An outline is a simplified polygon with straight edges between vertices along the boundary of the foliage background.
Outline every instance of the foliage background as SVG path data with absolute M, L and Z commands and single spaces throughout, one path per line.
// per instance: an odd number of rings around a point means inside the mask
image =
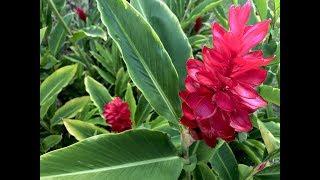
M 244 0 L 164 0 L 165 6 L 154 6 L 153 2 L 159 2 L 155 0 L 149 1 L 138 0 L 130 2 L 145 19 L 126 16 L 124 9 L 118 7 L 119 11 L 104 11 L 106 17 L 115 17 L 123 20 L 124 31 L 129 34 L 138 50 L 144 50 L 149 52 L 142 55 L 149 66 L 162 86 L 173 108 L 169 112 L 161 100 L 163 96 L 143 83 L 149 76 L 135 71 L 141 67 L 123 58 L 127 57 L 140 62 L 139 58 L 132 58 L 130 48 L 120 43 L 125 41 L 121 36 L 117 37 L 120 31 L 106 18 L 108 30 L 102 23 L 96 1 L 86 0 L 77 1 L 55 0 L 40 0 L 40 7 L 40 114 L 40 148 L 41 162 L 41 176 L 55 175 L 62 172 L 55 172 L 49 162 L 63 162 L 43 155 L 52 151 L 66 159 L 66 167 L 75 172 L 74 165 L 67 163 L 69 156 L 74 156 L 80 159 L 84 157 L 93 161 L 88 164 L 97 163 L 92 156 L 104 158 L 107 163 L 111 155 L 128 157 L 123 151 L 116 155 L 117 149 L 111 150 L 110 144 L 100 145 L 90 136 L 95 136 L 98 140 L 107 138 L 115 144 L 110 128 L 101 115 L 103 105 L 117 95 L 129 103 L 134 127 L 136 133 L 126 133 L 118 135 L 121 140 L 123 148 L 129 147 L 133 150 L 138 151 L 138 147 L 134 144 L 130 144 L 130 138 L 140 139 L 142 132 L 148 134 L 149 142 L 157 141 L 165 143 L 158 147 L 171 156 L 170 162 L 154 165 L 154 168 L 169 173 L 163 173 L 164 179 L 175 177 L 182 179 L 191 176 L 195 179 L 278 179 L 280 172 L 280 102 L 279 98 L 280 92 L 280 4 L 279 0 L 252 0 L 254 10 L 250 18 L 249 24 L 270 18 L 272 20 L 270 32 L 264 42 L 257 47 L 264 51 L 265 56 L 275 55 L 276 59 L 266 67 L 269 71 L 267 80 L 258 89 L 260 93 L 269 103 L 267 107 L 259 110 L 250 116 L 255 128 L 249 133 L 239 133 L 236 140 L 228 144 L 222 141 L 213 149 L 209 148 L 201 141 L 193 143 L 188 150 L 189 155 L 188 162 L 179 163 L 175 158 L 182 155 L 184 151 L 180 137 L 181 132 L 176 119 L 181 112 L 178 97 L 174 96 L 182 86 L 182 78 L 185 74 L 184 62 L 178 59 L 193 56 L 202 60 L 200 52 L 203 45 L 212 47 L 211 22 L 217 21 L 228 29 L 227 16 L 228 10 L 231 4 L 245 4 Z M 82 155 L 76 150 L 72 151 L 72 147 L 87 147 L 87 143 L 96 144 L 94 156 Z M 74 11 L 75 7 L 82 7 L 88 16 L 86 23 L 80 20 Z M 150 145 L 140 145 L 146 148 L 137 158 L 147 159 L 148 152 L 155 152 Z M 159 133 L 161 139 L 157 139 L 154 132 L 145 131 L 144 129 L 154 130 L 163 132 L 169 136 L 169 141 Z M 200 16 L 202 20 L 202 26 L 199 32 L 195 32 L 194 27 L 195 21 Z M 139 178 L 133 173 L 137 171 L 141 174 L 149 168 L 140 167 L 127 172 L 131 172 L 132 178 Z M 160 64 L 153 64 L 158 57 L 156 53 L 162 53 Z M 119 171 L 112 174 L 104 174 L 100 177 L 115 177 Z M 170 78 L 170 72 L 175 74 L 175 70 L 180 79 Z M 150 158 L 160 158 L 154 153 L 150 153 Z M 106 157 L 101 156 L 100 152 L 110 152 Z M 264 163 L 268 164 L 261 171 L 257 171 Z M 153 29 L 145 33 L 143 27 Z M 102 4 L 111 2 L 97 0 Z M 157 180 L 159 176 L 149 177 Z M 154 39 L 154 43 L 151 39 L 150 31 Z M 172 165 L 172 172 L 167 169 Z M 132 158 L 131 163 L 138 159 Z M 119 163 L 126 164 L 127 160 Z M 149 44 L 137 43 L 141 41 Z M 167 88 L 172 84 L 174 88 Z M 53 150 L 65 148 L 60 151 Z M 157 48 L 164 51 L 158 52 Z M 154 16 L 160 18 L 155 20 Z

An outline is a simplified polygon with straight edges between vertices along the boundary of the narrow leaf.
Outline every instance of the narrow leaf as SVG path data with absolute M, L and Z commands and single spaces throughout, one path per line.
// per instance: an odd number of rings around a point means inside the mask
M 99 127 L 94 125 L 94 124 L 86 122 L 79 120 L 68 119 L 64 119 L 63 122 L 65 126 L 69 133 L 73 136 L 79 141 L 86 139 L 86 138 L 100 134 L 105 134 L 109 133 L 108 131 Z
M 64 105 L 57 110 L 54 115 L 50 121 L 51 127 L 58 124 L 62 123 L 62 119 L 65 118 L 72 118 L 76 116 L 76 114 L 80 112 L 90 101 L 90 100 L 89 96 L 82 96 L 84 97 L 80 97 L 72 99 L 64 104 Z
M 100 113 L 104 112 L 103 111 L 103 108 L 105 104 L 112 100 L 112 98 L 107 89 L 101 84 L 89 76 L 86 76 L 84 81 L 86 89 L 86 90 L 89 94 L 91 99 L 96 107 L 98 108 Z
M 68 65 L 70 66 L 65 66 L 57 70 L 49 76 L 41 83 L 40 88 L 40 106 L 44 105 L 46 102 L 47 101 L 52 98 L 57 96 L 60 91 L 66 86 L 67 86 L 74 76 L 77 70 L 77 65 Z

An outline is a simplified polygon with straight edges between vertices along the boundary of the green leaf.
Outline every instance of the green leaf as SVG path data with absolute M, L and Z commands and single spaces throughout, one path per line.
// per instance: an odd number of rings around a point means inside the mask
M 266 146 L 267 150 L 269 154 L 272 153 L 272 152 L 280 147 L 280 143 L 279 140 L 276 139 L 269 130 L 265 127 L 264 123 L 259 120 L 257 121 L 258 123 L 259 129 L 261 133 L 262 138 Z
M 97 118 L 93 118 L 85 121 L 85 122 L 90 123 L 96 125 L 108 126 L 107 125 L 107 124 L 105 120 L 101 117 L 95 117 Z
M 102 0 L 97 0 L 98 8 L 101 14 L 101 19 L 104 25 L 108 28 L 108 32 L 110 36 L 118 46 L 123 56 L 124 61 L 128 69 L 128 73 L 135 84 L 141 91 L 145 97 L 158 114 L 162 116 L 176 124 L 181 114 L 180 101 L 178 95 L 179 88 L 178 81 L 178 76 L 169 56 L 156 33 L 137 11 L 127 2 L 123 0 L 106 1 Z
M 40 29 L 40 46 L 41 44 L 47 29 L 47 27 L 43 27 L 45 28 Z
M 267 14 L 268 10 L 267 0 L 253 0 L 255 7 L 256 7 L 259 14 L 261 20 L 265 20 L 267 18 Z
M 68 132 L 73 136 L 79 141 L 83 140 L 92 136 L 94 136 L 100 134 L 105 134 L 109 133 L 108 131 L 99 127 L 94 125 L 94 124 L 86 122 L 79 120 L 68 119 L 64 119 L 63 122 Z
M 42 120 L 45 116 L 47 112 L 53 103 L 55 102 L 56 98 L 57 97 L 52 97 L 52 98 L 47 100 L 40 108 L 40 117 Z
M 68 85 L 74 76 L 77 70 L 77 65 L 68 65 L 70 66 L 65 66 L 57 70 L 49 76 L 41 83 L 40 88 L 40 106 L 44 105 L 48 100 L 52 98 L 57 96 L 61 91 L 64 87 Z
M 250 167 L 246 165 L 242 164 L 238 164 L 239 178 L 239 180 L 252 180 L 252 177 L 249 177 L 252 171 L 253 171 L 253 167 Z
M 122 97 L 122 95 L 125 91 L 127 87 L 127 83 L 129 82 L 130 78 L 128 74 L 128 73 L 125 72 L 123 68 L 122 68 L 117 72 L 116 76 L 115 87 L 115 92 L 116 96 L 118 96 Z
M 219 179 L 207 165 L 203 163 L 198 163 L 194 171 L 194 179 L 197 180 L 217 180 Z
M 86 78 L 85 76 L 84 82 L 86 89 L 86 90 L 89 94 L 91 99 L 96 107 L 98 108 L 100 113 L 104 112 L 103 111 L 103 108 L 105 104 L 112 100 L 112 98 L 107 89 L 101 84 L 88 75 Z
M 127 89 L 125 95 L 125 100 L 129 105 L 131 117 L 132 121 L 134 119 L 134 115 L 136 110 L 136 103 L 132 89 L 131 85 L 130 84 L 129 82 L 127 85 Z
M 255 174 L 254 176 L 254 180 L 275 180 L 280 179 L 280 164 L 274 164 L 276 165 L 269 166 L 265 168 L 261 171 Z
M 107 35 L 106 33 L 101 27 L 97 26 L 88 26 L 90 27 L 86 27 L 75 32 L 72 36 L 70 40 L 73 42 L 75 42 L 80 40 L 84 38 L 100 38 L 104 40 L 105 42 L 107 39 Z
M 153 109 L 152 108 L 148 102 L 143 95 L 141 95 L 138 101 L 138 102 L 135 114 L 134 119 L 136 126 L 139 126 L 147 120 L 150 114 Z
M 168 120 L 163 117 L 159 116 L 154 120 L 150 122 L 150 125 L 152 130 L 155 130 L 167 133 L 169 136 L 170 134 L 171 139 L 178 138 L 180 139 L 180 132 L 176 129 L 171 126 L 170 125 Z M 179 143 L 179 142 L 180 141 L 176 142 Z
M 274 0 L 274 21 L 278 21 L 277 20 L 280 15 L 280 0 Z
M 269 122 L 265 122 L 264 124 L 266 127 L 276 139 L 280 140 L 280 123 L 276 123 L 276 122 L 271 121 Z
M 174 180 L 178 179 L 180 173 L 183 165 L 182 160 L 176 155 L 176 151 L 166 135 L 160 132 L 143 129 L 133 130 L 117 134 L 104 134 L 91 137 L 67 147 L 40 156 L 40 179 L 80 179 L 78 180 L 93 179 L 126 180 L 129 176 L 131 180 Z
M 200 34 L 196 34 L 198 35 L 194 35 L 189 37 L 189 41 L 192 47 L 200 48 L 202 45 L 207 43 L 208 41 L 208 37 L 205 36 Z
M 265 148 L 264 144 L 259 141 L 253 139 L 249 139 L 241 143 L 239 142 L 236 143 L 239 148 L 247 154 L 252 161 L 256 164 L 258 164 L 262 162 L 263 157 L 265 149 Z
M 86 64 L 82 61 L 84 60 L 80 60 L 82 59 L 80 58 L 76 55 L 72 55 L 66 56 L 68 55 L 63 55 L 63 59 L 70 61 L 74 63 L 76 63 L 80 64 L 85 67 L 86 67 Z
M 191 147 L 190 148 L 190 153 L 192 154 L 196 154 L 196 156 L 199 163 L 201 161 L 207 163 L 214 153 L 214 149 L 213 149 L 207 145 L 204 141 L 196 141 L 196 143 L 193 143 Z
M 224 180 L 234 180 L 239 178 L 238 165 L 235 157 L 230 147 L 229 146 L 226 142 L 223 142 L 220 146 L 216 146 L 217 149 L 210 160 L 212 167 L 219 175 L 219 179 L 220 178 Z
M 103 70 L 96 66 L 93 66 L 97 71 L 100 76 L 106 81 L 111 84 L 114 84 L 115 82 L 115 78 L 110 72 L 106 71 Z
M 260 94 L 263 98 L 269 102 L 273 103 L 279 106 L 280 106 L 280 89 L 271 87 L 272 86 L 265 85 L 261 85 L 259 89 L 260 93 Z
M 179 81 L 180 89 L 184 87 L 184 80 L 186 76 L 186 70 L 185 65 L 188 58 L 192 57 L 192 50 L 187 38 L 182 29 L 180 25 L 179 21 L 175 15 L 162 0 L 131 0 L 130 2 L 135 9 L 139 11 L 141 15 L 145 18 L 155 31 L 159 37 L 161 41 L 169 55 L 178 73 L 179 77 Z M 179 5 L 182 1 L 180 0 Z
M 49 37 L 48 40 L 48 46 L 52 54 L 52 55 L 56 57 L 57 53 L 61 50 L 62 47 L 65 42 L 66 36 L 67 36 L 67 32 L 64 27 L 62 23 L 58 22 L 51 32 Z M 66 24 L 69 26 L 74 15 L 74 13 L 70 13 L 63 17 Z
M 58 144 L 62 139 L 62 136 L 60 135 L 51 135 L 47 137 L 42 140 L 41 144 L 44 151 L 45 152 L 46 152 L 51 148 Z
M 52 127 L 55 125 L 62 123 L 62 119 L 65 118 L 72 118 L 76 116 L 90 101 L 90 100 L 89 96 L 82 96 L 84 97 L 80 97 L 72 99 L 64 104 L 64 105 L 57 110 L 54 115 L 50 121 L 51 127 Z
M 59 62 L 55 57 L 50 54 L 50 52 L 46 52 L 44 55 L 44 56 L 41 57 L 40 64 L 40 68 L 46 69 L 50 69 L 56 64 Z
M 112 74 L 114 73 L 113 68 L 113 64 L 111 59 L 107 59 L 97 53 L 93 51 L 90 51 L 90 52 L 97 61 L 102 64 L 103 67 Z
M 58 11 L 60 11 L 64 8 L 66 4 L 66 0 L 53 0 L 53 2 L 55 5 Z
M 204 0 L 199 4 L 190 12 L 189 17 L 184 20 L 181 22 L 181 26 L 183 29 L 187 27 L 189 24 L 194 23 L 197 18 L 204 15 L 206 13 L 212 10 L 223 1 L 221 0 Z

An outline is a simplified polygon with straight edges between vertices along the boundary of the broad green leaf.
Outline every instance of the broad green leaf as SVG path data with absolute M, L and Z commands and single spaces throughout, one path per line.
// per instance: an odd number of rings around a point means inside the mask
M 199 4 L 190 12 L 189 17 L 184 20 L 181 22 L 181 26 L 183 29 L 187 27 L 189 24 L 194 23 L 197 18 L 204 15 L 206 13 L 212 10 L 223 1 L 221 0 L 205 0 Z
M 170 125 L 168 120 L 163 117 L 159 116 L 154 120 L 150 122 L 150 125 L 152 130 L 156 130 L 159 131 L 164 132 L 170 135 L 171 139 L 179 138 L 180 140 L 180 132 L 176 129 L 171 126 Z M 174 145 L 177 145 L 181 142 L 179 141 L 176 142 L 179 143 Z
M 169 55 L 178 73 L 179 78 L 179 82 L 180 88 L 184 88 L 184 80 L 186 76 L 186 62 L 188 58 L 192 57 L 192 50 L 187 38 L 183 31 L 177 18 L 171 11 L 165 3 L 161 0 L 131 0 L 130 2 L 135 9 L 139 11 L 141 15 L 145 18 L 155 31 L 159 37 L 161 41 Z M 183 6 L 179 3 L 182 3 L 181 0 L 177 2 L 179 6 Z
M 62 136 L 60 135 L 51 135 L 47 137 L 42 140 L 41 145 L 43 149 L 44 152 L 46 152 L 51 148 L 58 144 L 62 139 Z
M 268 122 L 265 122 L 264 124 L 266 127 L 276 139 L 280 140 L 280 123 L 276 123 L 272 121 Z
M 194 179 L 197 180 L 217 180 L 219 179 L 207 165 L 203 163 L 198 163 L 194 171 Z
M 256 7 L 259 14 L 261 20 L 265 20 L 267 18 L 267 14 L 268 10 L 267 0 L 253 0 L 255 7 Z
M 52 98 L 47 100 L 40 108 L 40 117 L 42 120 L 45 116 L 47 112 L 51 106 L 53 103 L 54 105 L 54 103 L 56 99 L 56 97 L 52 97 Z
M 274 0 L 274 21 L 278 21 L 277 20 L 280 15 L 280 0 Z
M 66 0 L 52 0 L 56 7 L 58 11 L 60 11 L 64 8 L 66 4 Z
M 131 83 L 128 83 L 127 88 L 125 95 L 125 100 L 129 105 L 131 117 L 132 121 L 134 119 L 134 115 L 136 110 L 136 103 L 132 89 L 132 88 L 130 84 Z
M 265 168 L 261 171 L 255 174 L 254 176 L 254 180 L 276 180 L 280 179 L 280 164 L 274 164 L 276 165 L 269 166 Z
M 47 27 L 43 27 L 45 28 L 40 29 L 40 46 L 41 44 L 47 29 Z
M 223 142 L 220 146 L 216 146 L 217 149 L 210 160 L 212 167 L 218 174 L 220 179 L 227 180 L 234 180 L 239 178 L 238 165 L 235 157 L 231 149 L 227 143 L 225 142 Z
M 105 134 L 109 133 L 108 131 L 99 127 L 94 125 L 94 124 L 86 122 L 79 120 L 68 119 L 64 119 L 63 122 L 65 126 L 69 133 L 73 136 L 79 141 L 83 140 L 92 136 L 94 136 L 100 134 Z
M 59 22 L 56 25 L 51 32 L 48 39 L 48 46 L 52 54 L 52 55 L 56 57 L 57 54 L 61 49 L 65 41 L 67 34 L 66 30 L 64 29 L 63 24 Z M 63 17 L 64 20 L 67 25 L 70 25 L 72 19 L 74 15 L 74 13 L 70 13 Z
M 180 102 L 178 95 L 179 87 L 178 80 L 178 76 L 169 56 L 156 33 L 138 12 L 127 2 L 123 0 L 106 1 L 104 0 L 97 0 L 98 8 L 101 14 L 101 19 L 104 25 L 108 28 L 108 32 L 110 36 L 117 44 L 123 56 L 124 61 L 128 69 L 128 73 L 135 84 L 141 91 L 145 97 L 158 114 L 175 123 L 176 124 L 181 115 Z
M 88 75 L 86 78 L 85 76 L 84 82 L 86 89 L 86 90 L 89 94 L 91 99 L 96 107 L 98 108 L 100 113 L 104 112 L 103 111 L 103 108 L 105 104 L 112 100 L 112 98 L 107 89 L 101 84 Z
M 41 83 L 40 88 L 40 106 L 44 105 L 48 100 L 52 98 L 57 96 L 65 86 L 67 86 L 74 76 L 77 70 L 77 65 L 68 65 L 70 66 L 65 66 L 57 70 L 49 76 Z
M 266 148 L 269 154 L 272 153 L 272 152 L 280 147 L 280 143 L 279 140 L 276 139 L 272 134 L 266 127 L 263 122 L 262 123 L 259 119 L 257 122 L 258 122 L 259 129 L 261 133 L 262 138 L 266 146 Z
M 138 101 L 138 102 L 135 114 L 134 119 L 136 126 L 139 126 L 147 120 L 150 114 L 153 109 L 152 108 L 148 102 L 143 95 L 141 95 Z
M 252 175 L 250 175 L 253 170 L 253 167 L 250 167 L 246 165 L 242 164 L 238 164 L 239 178 L 239 180 L 253 180 L 251 176 Z
M 74 33 L 73 34 L 70 40 L 73 42 L 75 42 L 87 37 L 92 38 L 100 38 L 104 40 L 105 42 L 107 39 L 107 35 L 106 33 L 101 27 L 97 26 L 90 26 L 79 30 Z
M 260 94 L 263 98 L 269 102 L 276 104 L 276 105 L 280 106 L 280 89 L 271 87 L 272 86 L 263 85 L 259 87 Z
M 95 117 L 97 118 L 93 118 L 85 121 L 85 122 L 90 123 L 96 125 L 108 126 L 107 125 L 106 120 L 101 117 Z
M 54 115 L 50 121 L 51 127 L 52 127 L 55 125 L 62 123 L 62 119 L 65 118 L 72 118 L 76 116 L 76 114 L 80 112 L 90 101 L 90 100 L 89 96 L 84 96 L 82 97 L 74 98 L 67 102 L 56 111 Z
M 131 180 L 174 180 L 178 179 L 180 173 L 183 165 L 182 161 L 176 153 L 176 150 L 165 134 L 160 132 L 143 129 L 132 130 L 117 134 L 104 134 L 91 137 L 67 147 L 40 156 L 40 179 L 50 179 L 54 180 L 75 179 L 79 180 L 96 179 L 121 180 L 127 180 L 129 176 Z
M 195 154 L 199 163 L 201 161 L 207 163 L 214 153 L 214 149 L 210 147 L 203 141 L 196 141 L 190 148 L 190 152 L 188 153 Z
M 130 78 L 128 74 L 128 73 L 125 72 L 123 68 L 122 68 L 117 72 L 116 76 L 115 87 L 115 92 L 116 96 L 118 96 L 122 97 L 122 95 L 125 91 L 127 87 L 128 81 L 129 83 Z
M 100 76 L 106 81 L 111 84 L 114 84 L 115 82 L 115 78 L 110 72 L 106 71 L 103 70 L 96 66 L 93 66 L 97 71 Z

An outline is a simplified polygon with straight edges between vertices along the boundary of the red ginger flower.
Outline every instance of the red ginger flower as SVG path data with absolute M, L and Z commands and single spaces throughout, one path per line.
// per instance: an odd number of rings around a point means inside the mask
M 112 101 L 108 103 L 104 106 L 104 110 L 103 114 L 107 122 L 107 123 L 111 125 L 112 131 L 119 132 L 125 131 L 126 130 L 131 129 L 130 111 L 129 108 L 128 103 L 122 101 L 119 97 L 115 97 Z
M 87 16 L 83 9 L 79 7 L 78 6 L 75 10 L 79 17 L 79 18 L 85 22 L 87 17 Z
M 233 140 L 235 136 L 235 132 L 248 132 L 253 128 L 248 114 L 267 104 L 254 89 L 266 79 L 267 71 L 261 68 L 269 63 L 274 57 L 264 58 L 262 51 L 251 51 L 251 49 L 264 39 L 268 31 L 270 22 L 269 20 L 250 26 L 246 26 L 249 16 L 251 7 L 249 1 L 243 6 L 237 7 L 231 6 L 229 13 L 229 17 L 230 31 L 228 32 L 215 22 L 212 26 L 214 45 L 213 49 L 205 47 L 202 50 L 203 62 L 193 59 L 187 60 L 187 76 L 185 80 L 186 90 L 180 92 L 179 95 L 183 102 L 182 104 L 183 116 L 180 122 L 184 125 L 188 127 L 192 135 L 196 139 L 203 139 L 209 146 L 213 147 L 216 143 L 216 138 L 221 138 L 227 141 Z

